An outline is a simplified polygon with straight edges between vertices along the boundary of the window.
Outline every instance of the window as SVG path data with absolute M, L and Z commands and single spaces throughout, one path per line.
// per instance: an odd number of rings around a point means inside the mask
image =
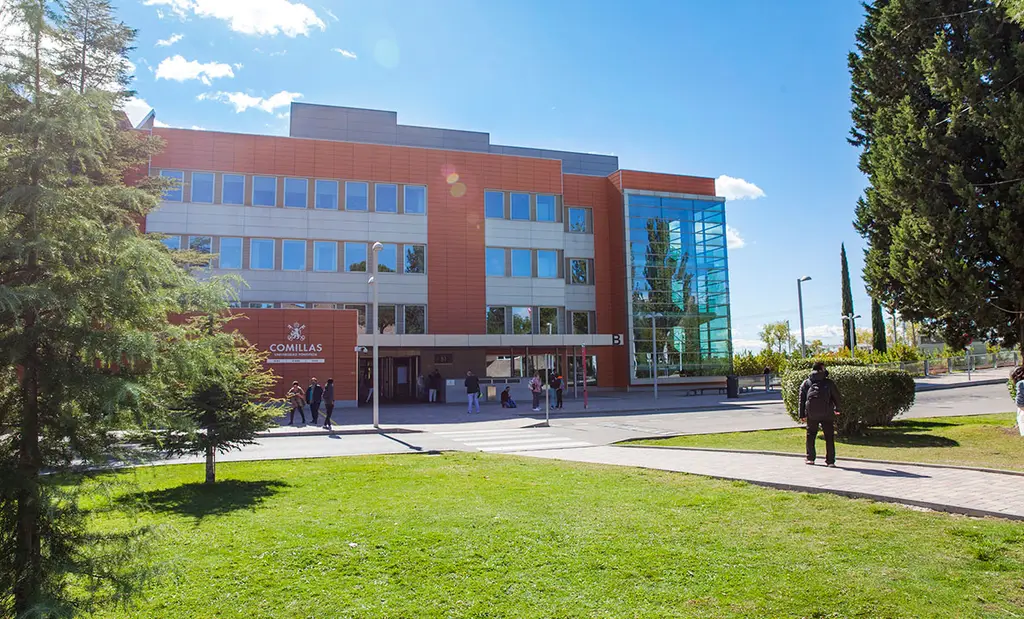
M 276 303 L 268 302 L 250 302 L 246 304 L 246 307 L 254 309 L 268 309 L 275 308 Z
M 502 277 L 506 276 L 505 250 L 500 248 L 486 248 L 486 275 Z
M 546 222 L 556 222 L 556 200 L 554 195 L 537 195 L 537 221 Z
M 367 328 L 367 322 L 366 318 L 367 314 L 367 308 L 365 304 L 345 304 L 342 309 L 351 310 L 357 310 L 357 320 L 359 331 L 365 333 Z
M 495 191 L 485 191 L 485 217 L 492 218 L 501 219 L 505 218 L 504 201 L 504 193 Z
M 588 259 L 572 259 L 569 261 L 570 267 L 570 284 L 590 284 L 589 276 Z
M 314 271 L 325 272 L 332 272 L 337 271 L 337 242 L 315 241 L 313 246 L 314 252 Z
M 338 210 L 338 194 L 339 186 L 337 181 L 325 180 L 317 180 L 315 183 L 315 203 L 314 208 L 318 209 L 333 210 Z
M 530 198 L 529 194 L 515 193 L 511 193 L 511 220 L 530 220 Z
M 224 174 L 222 178 L 222 203 L 229 205 L 244 205 L 245 178 L 244 175 L 228 174 Z
M 532 308 L 524 307 L 512 307 L 512 330 L 513 334 L 532 334 Z
M 242 269 L 242 239 L 235 237 L 228 238 L 223 236 L 220 240 L 219 253 L 219 267 L 225 269 Z
M 312 306 L 313 309 L 332 309 L 330 310 L 336 309 L 336 304 L 330 303 L 313 303 Z
M 404 333 L 409 334 L 425 334 L 425 315 L 426 307 L 422 305 L 406 305 L 404 308 Z
M 282 243 L 282 266 L 283 270 L 292 271 L 302 271 L 306 270 L 306 245 L 305 241 L 297 240 L 284 240 Z
M 168 249 L 173 250 L 179 250 L 180 248 L 181 240 L 179 236 L 170 236 L 166 238 L 160 240 Z
M 539 310 L 539 323 L 540 333 L 545 334 L 556 334 L 560 333 L 558 317 L 558 309 L 553 307 L 541 307 Z
M 189 236 L 189 249 L 196 252 L 208 254 L 212 253 L 212 237 L 208 236 Z
M 345 209 L 349 211 L 368 211 L 368 184 L 364 182 L 345 182 Z
M 572 332 L 574 335 L 579 334 L 590 334 L 590 319 L 589 312 L 571 312 Z
M 162 178 L 169 179 L 176 182 L 171 185 L 163 194 L 163 200 L 179 202 L 183 201 L 183 187 L 184 173 L 181 171 L 163 170 L 159 173 Z
M 281 304 L 282 309 L 306 309 L 308 306 L 308 304 L 303 302 L 286 302 Z
M 396 273 L 398 269 L 397 264 L 397 245 L 393 244 L 383 244 L 383 247 L 378 254 L 378 263 L 377 267 L 379 272 L 386 273 Z
M 277 179 L 273 177 L 257 176 L 253 176 L 252 203 L 255 206 L 266 206 L 271 207 L 276 206 L 276 183 Z
M 511 249 L 512 267 L 512 277 L 532 277 L 532 254 L 531 250 L 525 249 Z
M 486 321 L 488 334 L 505 334 L 505 307 L 488 307 Z
M 196 203 L 214 203 L 214 174 L 210 173 L 192 172 L 192 193 L 191 202 Z
M 379 305 L 378 310 L 378 333 L 387 334 L 395 333 L 396 319 L 396 305 Z
M 289 178 L 284 179 L 284 206 L 292 208 L 307 208 L 307 195 L 308 183 L 307 179 Z
M 425 245 L 404 245 L 404 273 L 425 274 Z
M 397 198 L 398 194 L 397 185 L 391 184 L 377 184 L 375 187 L 375 212 L 393 213 L 397 213 Z
M 410 185 L 404 187 L 404 212 L 407 214 L 425 214 L 426 206 L 426 186 L 418 186 Z
M 540 278 L 558 278 L 558 252 L 554 250 L 537 250 L 537 276 Z
M 570 207 L 568 210 L 569 230 L 570 232 L 579 233 L 585 233 L 589 232 L 588 219 L 588 209 L 576 207 Z
M 345 242 L 345 271 L 352 272 L 367 272 L 367 244 L 356 242 Z
M 250 269 L 257 270 L 274 270 L 274 241 L 271 239 L 251 239 L 250 244 Z

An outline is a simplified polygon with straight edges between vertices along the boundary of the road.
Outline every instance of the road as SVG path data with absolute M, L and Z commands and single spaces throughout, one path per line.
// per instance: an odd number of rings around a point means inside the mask
M 455 423 L 405 424 L 406 428 L 419 432 L 386 434 L 324 435 L 267 438 L 241 450 L 220 456 L 219 461 L 307 458 L 375 454 L 410 453 L 449 450 L 511 452 L 574 448 L 608 444 L 633 438 L 793 427 L 794 423 L 785 412 L 781 402 L 669 413 L 575 415 L 553 418 L 549 428 L 535 427 L 539 419 L 523 418 L 487 420 L 486 416 L 459 416 Z M 947 416 L 1007 412 L 1014 408 L 1004 385 L 984 385 L 918 393 L 915 404 L 905 417 Z M 200 462 L 201 458 L 182 458 L 172 462 Z

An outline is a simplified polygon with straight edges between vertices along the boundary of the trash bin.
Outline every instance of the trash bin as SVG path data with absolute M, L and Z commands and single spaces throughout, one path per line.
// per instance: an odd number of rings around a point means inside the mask
M 733 375 L 729 375 L 727 378 L 727 398 L 734 399 L 739 398 L 739 385 L 738 376 Z
M 488 384 L 490 385 L 486 385 L 485 396 L 485 401 L 494 401 L 497 397 L 497 386 L 493 384 Z

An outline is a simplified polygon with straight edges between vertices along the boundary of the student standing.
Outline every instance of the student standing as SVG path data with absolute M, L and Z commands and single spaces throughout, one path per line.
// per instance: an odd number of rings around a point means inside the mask
M 542 390 L 542 383 L 540 379 L 539 374 L 535 372 L 534 377 L 530 380 L 529 385 L 532 397 L 532 409 L 535 413 L 540 410 L 540 397 Z
M 335 404 L 335 395 L 333 378 L 329 378 L 323 390 L 323 396 L 325 403 L 326 410 L 325 417 L 324 429 L 328 430 L 332 430 L 332 415 Z
M 306 422 L 304 412 L 305 400 L 303 396 L 303 392 L 298 381 L 294 381 L 286 396 L 291 408 L 288 425 L 292 425 L 294 420 L 294 415 L 297 410 L 299 412 L 303 425 Z
M 479 379 L 474 375 L 472 371 L 467 371 L 467 377 L 464 384 L 465 384 L 467 396 L 467 414 L 472 414 L 475 405 L 475 412 L 480 413 L 479 399 L 480 391 Z
M 815 443 L 819 426 L 823 432 L 826 444 L 826 466 L 835 468 L 834 417 L 840 415 L 840 401 L 839 392 L 834 382 L 830 379 L 823 363 L 818 362 L 813 365 L 813 370 L 809 378 L 805 380 L 800 389 L 799 412 L 800 421 L 806 423 L 806 464 L 814 465 L 816 456 Z
M 556 375 L 552 385 L 556 392 L 556 402 L 555 409 L 563 409 L 563 397 L 564 381 L 562 375 Z
M 438 392 L 440 388 L 442 379 L 439 371 L 435 368 L 428 377 L 429 389 L 429 395 L 428 399 L 430 403 L 436 403 L 438 400 Z
M 319 415 L 319 410 L 324 391 L 322 387 L 314 376 L 307 390 L 307 400 L 310 404 L 311 420 L 313 424 L 317 424 Z

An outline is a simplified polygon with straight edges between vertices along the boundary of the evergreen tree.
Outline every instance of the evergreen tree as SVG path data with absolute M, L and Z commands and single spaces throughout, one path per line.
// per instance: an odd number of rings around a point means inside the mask
M 1007 346 L 1024 344 L 1024 200 L 1024 79 L 1024 30 L 1010 19 L 1004 7 L 989 0 L 880 0 L 866 7 L 866 20 L 857 32 L 857 48 L 849 60 L 852 78 L 853 126 L 850 142 L 861 149 L 860 168 L 869 178 L 869 185 L 856 210 L 856 227 L 868 243 L 863 276 L 875 297 L 911 322 L 922 322 L 954 348 L 962 349 L 972 337 L 996 340 Z
M 872 338 L 873 342 L 872 346 L 874 351 L 883 353 L 887 352 L 887 341 L 883 313 L 881 305 L 876 299 L 872 299 Z
M 845 244 L 841 244 L 841 273 L 842 295 L 842 313 L 843 333 L 844 335 L 843 346 L 850 346 L 852 341 L 854 348 L 856 345 L 856 339 L 855 326 L 853 320 L 848 320 L 844 317 L 854 315 L 854 310 L 851 286 Z
M 135 39 L 136 31 L 115 20 L 109 0 L 64 0 L 57 33 L 59 44 L 56 61 L 56 72 L 61 86 L 73 88 L 83 95 L 88 87 L 108 90 L 116 94 L 128 94 L 126 90 L 131 81 L 130 64 L 126 55 L 132 50 L 131 43 Z

